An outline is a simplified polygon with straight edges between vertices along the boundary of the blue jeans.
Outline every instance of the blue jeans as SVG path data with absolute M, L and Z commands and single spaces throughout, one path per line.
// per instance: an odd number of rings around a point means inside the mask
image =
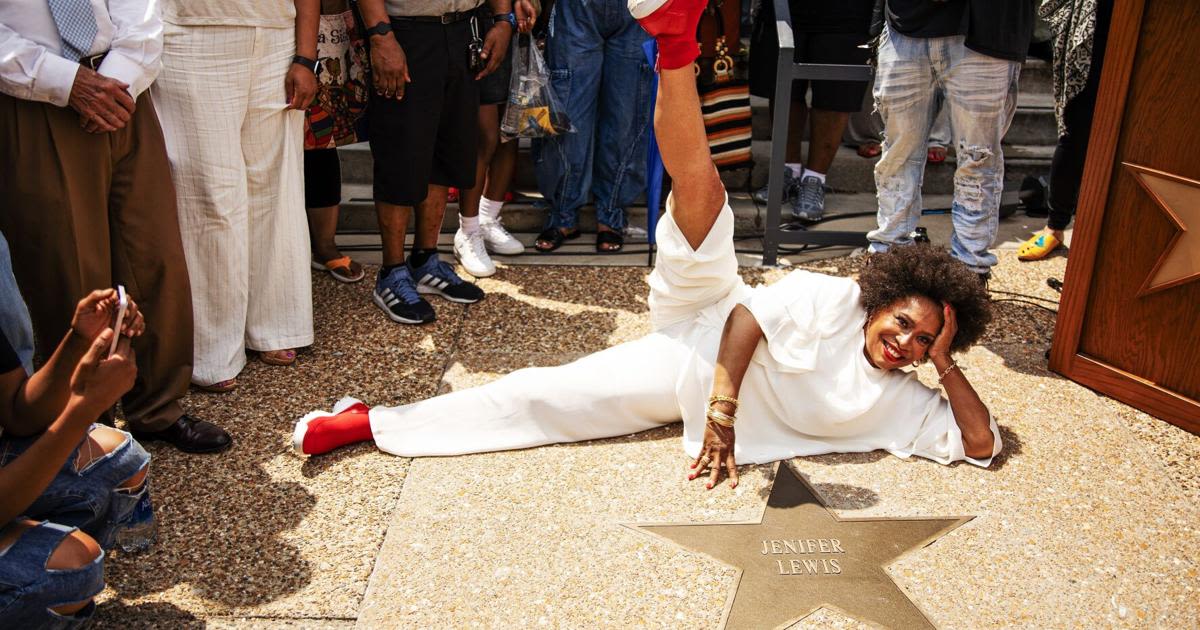
M 598 222 L 620 231 L 627 224 L 624 210 L 645 188 L 645 167 L 650 118 L 650 90 L 653 74 L 641 46 L 649 37 L 629 13 L 624 0 L 573 0 L 553 4 L 546 55 L 554 89 L 576 131 L 539 141 L 535 159 L 539 188 L 551 206 L 546 227 L 574 228 L 578 222 L 578 211 L 593 194 Z
M 996 264 L 996 256 L 988 251 L 997 233 L 1000 200 L 1003 189 L 1004 164 L 1001 143 L 1015 112 L 1020 64 L 984 55 L 966 48 L 962 36 L 934 38 L 911 38 L 885 28 L 879 49 L 874 99 L 885 125 L 882 157 L 874 169 L 878 198 L 878 228 L 868 233 L 872 253 L 886 251 L 893 245 L 908 245 L 922 213 L 921 189 L 927 149 L 926 141 L 934 121 L 934 88 L 942 88 L 956 142 L 957 167 L 954 178 L 952 255 L 977 272 L 986 272 Z
M 134 440 L 127 435 L 125 442 L 111 452 L 95 459 L 78 471 L 75 466 L 77 452 L 69 456 L 50 485 L 24 513 L 23 517 L 44 522 L 26 531 L 8 548 L 0 552 L 0 627 L 72 628 L 86 622 L 92 611 L 92 605 L 72 616 L 58 615 L 48 608 L 89 599 L 103 589 L 102 556 L 89 566 L 74 570 L 47 570 L 44 565 L 62 539 L 77 528 L 92 536 L 105 550 L 112 547 L 120 530 L 131 523 L 137 504 L 148 491 L 148 483 L 128 491 L 119 487 L 149 464 L 150 455 Z M 37 436 L 23 438 L 0 436 L 0 468 L 12 462 L 36 441 Z
M 29 312 L 21 294 L 12 270 L 9 246 L 2 233 L 0 233 L 0 329 L 20 359 L 27 374 L 32 376 L 34 347 L 32 326 Z

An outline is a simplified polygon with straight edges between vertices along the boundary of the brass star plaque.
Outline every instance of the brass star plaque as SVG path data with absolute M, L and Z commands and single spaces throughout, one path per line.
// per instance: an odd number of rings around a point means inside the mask
M 831 513 L 810 485 L 785 464 L 779 466 L 761 522 L 698 524 L 630 524 L 634 528 L 656 535 L 740 569 L 722 617 L 722 628 L 775 628 L 792 624 L 825 606 L 860 620 L 890 628 L 933 628 L 932 623 L 883 570 L 885 566 L 910 551 L 926 546 L 972 518 L 878 518 L 842 519 Z
M 1129 163 L 1124 163 L 1144 190 L 1148 193 L 1176 231 L 1160 256 L 1138 293 L 1138 297 L 1200 279 L 1200 182 L 1168 173 Z

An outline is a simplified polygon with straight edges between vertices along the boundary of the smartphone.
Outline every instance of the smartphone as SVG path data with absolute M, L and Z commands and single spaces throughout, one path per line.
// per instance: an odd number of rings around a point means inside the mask
M 121 333 L 128 306 L 128 298 L 124 285 L 118 284 L 116 288 L 118 296 L 118 309 L 113 326 L 114 334 L 108 354 L 109 358 L 113 355 L 117 346 Z

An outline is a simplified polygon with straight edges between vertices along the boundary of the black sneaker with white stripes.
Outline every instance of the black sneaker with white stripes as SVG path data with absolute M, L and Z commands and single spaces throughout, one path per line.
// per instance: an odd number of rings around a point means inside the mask
M 435 294 L 453 302 L 468 304 L 477 302 L 484 298 L 484 292 L 475 285 L 464 281 L 456 275 L 452 268 L 436 255 L 432 255 L 420 267 L 410 268 L 411 276 L 416 279 L 416 288 L 418 293 L 425 294 Z
M 381 269 L 377 279 L 372 300 L 394 321 L 407 324 L 421 324 L 435 321 L 435 314 L 431 305 L 418 294 L 413 278 L 407 265 L 403 264 L 395 267 L 386 273 Z

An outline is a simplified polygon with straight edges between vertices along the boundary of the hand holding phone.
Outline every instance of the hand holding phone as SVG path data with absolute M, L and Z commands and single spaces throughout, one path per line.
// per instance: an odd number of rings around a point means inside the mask
M 110 358 L 114 353 L 121 334 L 128 307 L 129 301 L 124 285 L 118 284 L 116 288 L 117 292 L 117 311 L 112 328 L 114 332 L 112 341 L 109 348 L 108 355 Z

